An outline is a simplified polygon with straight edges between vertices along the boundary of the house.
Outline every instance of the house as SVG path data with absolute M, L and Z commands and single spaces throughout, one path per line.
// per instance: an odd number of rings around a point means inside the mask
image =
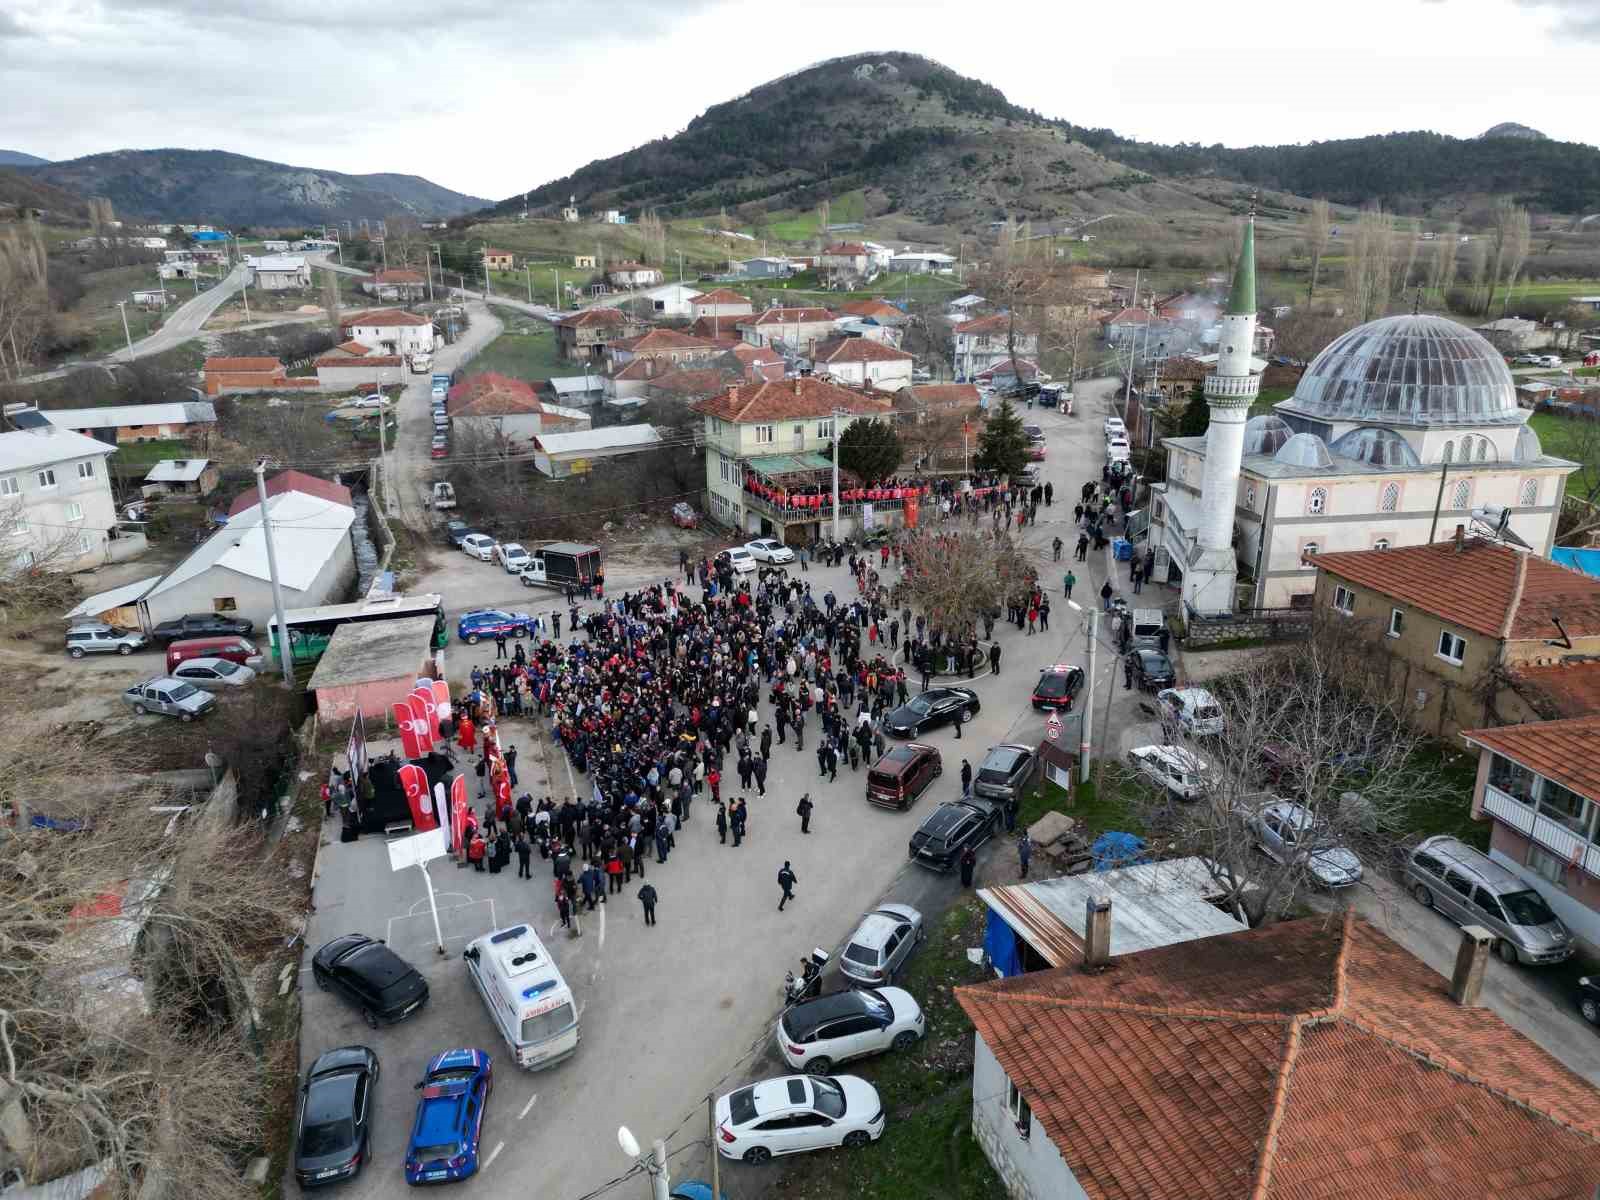
M 485 246 L 482 253 L 482 260 L 486 270 L 501 271 L 509 271 L 514 270 L 514 252 L 492 248 Z
M 844 287 L 865 280 L 878 273 L 872 251 L 859 242 L 840 242 L 825 247 L 818 258 L 817 269 L 818 279 L 826 286 Z
M 863 240 L 860 244 L 867 250 L 869 261 L 869 270 L 875 272 L 888 270 L 894 255 L 892 248 L 869 240 Z
M 1317 1196 L 1386 1200 L 1466 1196 L 1588 1197 L 1600 1175 L 1600 1128 L 1593 1087 L 1478 1002 L 1490 939 L 1468 926 L 1449 982 L 1373 927 L 1347 913 L 1343 921 L 1309 918 L 1110 957 L 1098 951 L 1092 968 L 1064 967 L 956 989 L 956 999 L 974 1023 L 973 1132 L 1015 1200 L 1281 1200 Z
M 430 318 L 398 308 L 383 308 L 349 315 L 341 320 L 341 336 L 386 355 L 408 356 L 420 352 L 432 353 L 436 345 L 436 332 Z
M 646 265 L 636 261 L 623 261 L 606 266 L 604 273 L 606 280 L 612 287 L 629 289 L 641 287 L 649 287 L 663 282 L 663 273 L 657 268 Z
M 287 253 L 290 249 L 290 244 L 288 240 L 276 239 L 268 239 L 261 242 L 263 252 L 270 255 Z
M 415 689 L 419 677 L 431 677 L 435 670 L 435 653 L 432 645 L 435 617 L 426 615 L 373 621 L 347 621 L 337 626 L 306 687 L 315 694 L 318 719 L 349 721 L 359 712 L 367 714 L 388 713 L 395 702 L 402 701 Z
M 214 405 L 203 400 L 110 406 L 93 408 L 41 410 L 41 414 L 52 426 L 85 434 L 112 445 L 133 444 L 158 440 L 179 440 L 203 443 L 214 432 L 217 420 Z
M 575 254 L 573 257 L 573 265 L 574 269 L 587 269 L 592 270 L 597 267 L 597 256 L 590 254 Z
M 144 477 L 143 495 L 176 495 L 199 497 L 210 495 L 217 487 L 220 477 L 217 465 L 203 459 L 171 459 L 158 461 Z
M 321 499 L 331 504 L 353 508 L 353 496 L 349 489 L 336 481 L 323 479 L 294 469 L 290 469 L 278 473 L 265 481 L 265 489 L 268 499 L 291 492 L 296 492 Z M 228 515 L 230 520 L 248 511 L 259 503 L 258 489 L 252 487 L 236 495 L 229 508 Z
M 693 303 L 700 294 L 698 289 L 679 283 L 668 283 L 637 292 L 626 301 L 636 314 L 647 319 L 666 320 L 689 320 L 693 315 Z
M 1181 292 L 1156 301 L 1154 314 L 1166 321 L 1185 322 L 1209 326 L 1215 324 L 1221 316 L 1221 305 L 1205 297 L 1186 292 Z
M 1153 319 L 1149 311 L 1143 308 L 1128 307 L 1104 317 L 1101 321 L 1103 335 L 1109 346 L 1124 346 L 1137 337 L 1141 339 L 1151 335 L 1150 327 Z
M 697 320 L 708 318 L 716 319 L 741 317 L 753 314 L 753 303 L 745 296 L 726 288 L 719 288 L 697 296 L 690 303 L 691 316 Z M 727 328 L 732 329 L 732 321 Z
M 1038 378 L 1040 373 L 1036 363 L 1030 359 L 1020 357 L 1013 361 L 1009 356 L 974 374 L 970 380 L 981 387 L 1003 392 L 1021 382 L 1030 382 Z
M 690 407 L 703 417 L 707 487 L 711 517 L 745 534 L 784 538 L 792 528 L 795 536 L 813 540 L 832 516 L 831 494 L 832 462 L 821 454 L 855 417 L 886 418 L 893 413 L 887 398 L 867 395 L 812 376 L 733 386 Z M 855 528 L 862 500 L 855 500 L 841 514 L 841 527 Z M 899 504 L 885 497 L 885 509 Z
M 1444 739 L 1463 728 L 1534 720 L 1540 713 L 1511 684 L 1519 668 L 1573 661 L 1600 653 L 1600 580 L 1484 537 L 1467 536 L 1458 525 L 1455 539 L 1387 549 L 1315 554 L 1315 611 L 1344 623 L 1393 661 L 1390 676 L 1411 703 L 1416 726 Z
M 704 361 L 722 352 L 722 348 L 712 341 L 672 330 L 657 328 L 639 335 L 614 341 L 607 346 L 606 355 L 611 363 L 621 366 L 642 358 L 653 358 L 659 360 L 659 365 L 675 365 Z
M 1187 403 L 1195 386 L 1203 383 L 1205 377 L 1216 370 L 1215 356 L 1208 356 L 1209 360 L 1204 362 L 1189 356 L 1175 356 L 1153 361 L 1135 372 L 1136 383 L 1146 392 L 1165 402 L 1182 405 Z
M 958 260 L 953 256 L 938 252 L 914 252 L 909 250 L 892 255 L 887 267 L 894 272 L 915 274 L 930 273 L 948 274 L 954 271 Z
M 204 390 L 209 397 L 222 394 L 274 389 L 282 386 L 287 378 L 286 368 L 276 357 L 215 357 L 206 359 L 203 366 Z
M 36 428 L 0 433 L 0 571 L 9 576 L 13 571 L 41 568 L 57 571 L 77 570 L 106 563 L 117 517 L 106 460 L 115 448 L 103 441 L 69 429 L 44 424 Z
M 749 278 L 776 278 L 783 279 L 795 274 L 799 268 L 786 256 L 760 256 L 733 263 L 736 273 Z
M 836 383 L 853 387 L 869 387 L 884 391 L 896 391 L 910 384 L 914 362 L 913 355 L 868 338 L 846 337 L 825 342 L 816 346 L 811 356 L 815 373 Z
M 454 429 L 464 432 L 471 431 L 501 446 L 511 442 L 528 442 L 541 433 L 589 428 L 591 417 L 569 410 L 552 411 L 556 407 L 539 401 L 535 385 L 492 372 L 471 375 L 448 390 L 447 411 Z
M 956 378 L 961 381 L 970 380 L 982 372 L 1011 357 L 1012 317 L 1005 312 L 959 322 L 952 329 L 952 354 Z M 1037 354 L 1037 335 L 1026 331 L 1019 325 L 1015 332 L 1015 354 L 1033 356 Z
M 590 308 L 568 315 L 555 323 L 555 332 L 562 357 L 574 361 L 598 361 L 603 357 L 607 346 L 613 342 L 637 336 L 646 330 L 642 324 L 617 309 L 607 308 Z
M 563 222 L 570 223 L 575 223 L 579 222 L 581 218 L 579 209 L 575 206 L 575 197 L 569 197 L 569 202 L 568 206 L 563 207 L 561 211 L 561 218 Z
M 628 219 L 626 215 L 619 210 L 609 209 L 605 210 L 601 218 L 602 223 L 617 225 L 624 225 L 628 223 Z
M 146 628 L 189 612 L 221 612 L 252 621 L 263 634 L 274 611 L 273 592 L 261 522 L 263 512 L 253 489 L 240 498 L 248 503 L 141 598 L 138 605 Z M 305 608 L 343 601 L 356 581 L 356 567 L 350 530 L 356 516 L 351 505 L 287 486 L 268 496 L 266 508 L 272 531 L 278 573 L 285 608 Z
M 986 303 L 985 298 L 975 294 L 966 294 L 949 301 L 946 306 L 947 315 L 951 320 L 960 321 L 970 319 L 974 311 Z
M 136 290 L 131 293 L 132 302 L 139 307 L 147 309 L 165 307 L 169 300 L 175 298 L 175 292 L 165 288 L 149 289 Z
M 786 308 L 774 307 L 736 320 L 735 327 L 746 344 L 761 347 L 779 345 L 790 353 L 809 354 L 816 344 L 833 336 L 834 315 L 825 308 L 807 307 Z
M 264 291 L 304 290 L 311 285 L 311 270 L 303 256 L 264 256 L 255 258 L 248 264 L 253 272 L 253 282 L 256 287 Z
M 622 400 L 617 406 L 636 407 L 646 401 L 665 401 L 685 404 L 709 398 L 720 393 L 732 384 L 753 381 L 763 377 L 723 364 L 725 359 L 718 359 L 710 366 L 673 369 L 655 376 L 647 382 L 642 393 Z
M 894 418 L 909 454 L 914 454 L 918 469 L 964 469 L 969 465 L 971 452 L 975 450 L 984 417 L 981 394 L 974 383 L 924 383 L 902 388 L 893 395 Z
M 406 269 L 394 268 L 380 270 L 361 281 L 360 288 L 366 294 L 383 301 L 417 301 L 426 297 L 428 289 L 426 277 L 421 273 Z
M 725 352 L 725 356 L 733 361 L 747 382 L 782 379 L 786 373 L 786 364 L 781 354 L 767 347 L 755 347 L 741 342 L 734 345 Z
M 1475 327 L 1477 331 L 1499 350 L 1508 355 L 1547 345 L 1551 339 L 1536 321 L 1512 317 L 1504 317 Z
M 907 313 L 900 307 L 885 300 L 877 298 L 850 302 L 838 306 L 836 310 L 841 317 L 851 317 L 863 320 L 869 320 L 883 326 L 898 328 L 907 324 L 909 319 Z
M 314 361 L 317 384 L 322 391 L 338 391 L 405 384 L 407 378 L 406 360 L 401 354 L 375 352 L 362 342 L 350 341 L 337 346 Z
M 561 478 L 590 471 L 595 460 L 629 455 L 658 447 L 662 440 L 653 426 L 646 424 L 611 425 L 600 429 L 541 434 L 535 438 L 534 464 L 539 471 L 550 478 Z
M 899 348 L 903 335 L 902 328 L 887 324 L 881 324 L 873 318 L 866 318 L 849 315 L 837 316 L 834 322 L 834 338 L 862 338 L 879 342 L 892 348 Z

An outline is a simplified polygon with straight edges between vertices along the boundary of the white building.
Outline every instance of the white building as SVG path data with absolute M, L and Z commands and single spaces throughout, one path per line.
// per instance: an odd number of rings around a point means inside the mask
M 694 315 L 694 302 L 700 295 L 699 289 L 679 283 L 671 283 L 654 287 L 639 293 L 629 299 L 629 303 L 647 310 L 639 315 L 657 319 L 691 319 Z
M 249 261 L 255 286 L 265 291 L 302 290 L 310 286 L 311 280 L 310 269 L 304 256 L 260 256 Z
M 1008 314 L 1000 313 L 964 321 L 954 326 L 952 334 L 952 356 L 956 381 L 967 381 L 1011 358 L 1011 319 Z M 1022 329 L 1020 325 L 1015 334 L 1015 350 L 1017 355 L 1032 358 L 1037 354 L 1037 336 Z
M 53 570 L 73 570 L 101 564 L 107 560 L 107 545 L 117 520 L 106 460 L 116 447 L 76 432 L 44 424 L 25 430 L 0 433 L 0 575 L 41 565 Z
M 346 338 L 387 354 L 404 356 L 419 352 L 431 352 L 435 347 L 435 331 L 430 318 L 398 309 L 382 309 L 355 314 L 345 319 L 341 326 Z
M 868 337 L 845 337 L 818 344 L 812 354 L 814 373 L 837 384 L 854 387 L 871 386 L 882 391 L 896 391 L 910 384 L 914 362 L 912 354 Z
M 895 272 L 910 273 L 952 273 L 958 261 L 955 257 L 944 253 L 904 251 L 893 255 L 889 263 L 889 268 Z
M 560 433 L 541 433 L 535 439 L 534 467 L 550 478 L 562 478 L 592 470 L 595 460 L 628 455 L 655 448 L 662 443 L 656 428 L 648 424 L 607 426 L 603 428 Z
M 734 263 L 735 273 L 751 278 L 786 278 L 795 273 L 796 267 L 786 256 L 759 256 Z

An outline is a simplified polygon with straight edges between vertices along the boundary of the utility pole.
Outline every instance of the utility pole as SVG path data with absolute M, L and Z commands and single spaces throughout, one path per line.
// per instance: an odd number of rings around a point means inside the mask
M 680 249 L 677 253 L 679 260 L 679 284 L 682 285 L 684 280 L 683 257 L 683 253 Z
M 527 282 L 528 304 L 533 304 L 533 289 L 531 277 L 531 264 L 525 262 L 525 270 Z
M 249 268 L 245 266 L 244 271 L 245 273 L 241 288 L 241 294 L 247 324 L 250 320 L 250 316 L 248 304 Z
M 717 1134 L 715 1111 L 715 1092 L 707 1094 L 709 1144 L 711 1148 L 712 1170 L 712 1200 L 722 1200 L 720 1185 L 720 1154 L 716 1148 Z
M 1136 335 L 1129 340 L 1129 353 L 1128 374 L 1126 383 L 1123 416 L 1125 417 L 1128 411 L 1131 394 L 1131 386 L 1133 371 L 1133 360 Z M 1139 272 L 1136 268 L 1135 284 L 1130 303 L 1130 309 L 1136 307 L 1138 289 L 1139 285 Z
M 562 303 L 562 297 L 559 268 L 555 269 L 555 302 L 554 306 L 557 312 L 561 311 Z
M 1086 627 L 1088 659 L 1088 672 L 1080 732 L 1080 782 L 1087 782 L 1089 777 L 1093 698 L 1096 681 L 1098 619 L 1101 611 L 1096 603 L 1092 602 L 1088 605 L 1088 622 Z M 1085 607 L 1069 600 L 1068 605 L 1081 611 Z
M 118 301 L 117 303 L 124 327 L 126 341 L 127 345 L 128 357 L 131 360 L 133 356 L 133 347 L 131 339 L 131 334 L 126 314 L 126 305 L 127 301 Z
M 294 681 L 290 648 L 290 632 L 287 622 L 271 527 L 265 478 L 267 459 L 261 458 L 256 461 L 255 470 L 260 517 L 273 596 L 278 635 L 277 643 L 280 666 L 285 681 L 292 689 Z
M 832 472 L 832 504 L 833 508 L 832 537 L 836 543 L 840 539 L 840 488 L 839 465 L 840 419 L 848 414 L 835 407 L 832 414 L 833 419 Z
M 434 302 L 434 290 L 432 272 L 433 258 L 425 252 L 425 262 L 427 270 L 428 293 L 430 303 Z M 429 244 L 429 248 L 437 255 L 439 252 L 439 244 Z M 442 254 L 440 258 L 441 276 L 443 275 Z

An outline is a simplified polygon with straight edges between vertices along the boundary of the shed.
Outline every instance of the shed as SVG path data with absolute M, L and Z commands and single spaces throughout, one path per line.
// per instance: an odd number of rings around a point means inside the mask
M 535 438 L 535 467 L 550 478 L 559 478 L 588 471 L 593 460 L 635 453 L 656 447 L 662 440 L 653 426 L 647 424 L 611 426 L 572 433 L 541 434 Z
M 319 720 L 352 718 L 358 709 L 370 716 L 389 713 L 392 704 L 401 700 L 414 689 L 418 677 L 434 675 L 435 660 L 432 645 L 436 618 L 430 615 L 372 621 L 349 621 L 337 627 L 307 686 L 316 697 Z
M 173 459 L 158 461 L 144 477 L 143 495 L 182 495 L 203 497 L 215 490 L 219 481 L 219 469 L 207 459 Z
M 162 576 L 156 575 L 91 595 L 63 616 L 71 623 L 99 622 L 130 630 L 143 628 L 138 604 L 160 581 Z

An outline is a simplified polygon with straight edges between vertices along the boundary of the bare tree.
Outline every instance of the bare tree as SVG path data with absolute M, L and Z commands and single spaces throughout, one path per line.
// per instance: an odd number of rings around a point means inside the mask
M 3 350 L 8 346 L 10 365 L 17 370 L 30 359 L 47 325 L 50 313 L 49 266 L 42 235 L 36 223 L 30 220 L 8 231 L 0 243 L 0 361 L 4 361 Z
M 1433 247 L 1429 263 L 1428 286 L 1430 291 L 1442 300 L 1448 293 L 1454 281 L 1458 248 L 1459 226 L 1457 222 L 1450 222 L 1445 225 Z
M 1307 219 L 1305 241 L 1310 260 L 1310 272 L 1307 296 L 1308 303 L 1314 298 L 1319 278 L 1321 262 L 1330 239 L 1331 227 L 1329 204 L 1325 198 L 1315 198 L 1311 203 Z
M 896 588 L 896 602 L 910 605 L 926 615 L 932 627 L 956 638 L 976 629 L 982 619 L 1003 607 L 1007 599 L 1025 591 L 1037 578 L 1033 553 L 1004 529 L 996 532 L 961 530 L 937 523 L 923 524 L 901 544 L 906 569 Z M 937 520 L 930 512 L 928 520 Z
M 1375 204 L 1362 210 L 1351 241 L 1350 260 L 1347 269 L 1346 289 L 1349 305 L 1354 311 L 1359 324 L 1383 315 L 1387 310 L 1393 284 L 1393 218 Z
M 337 336 L 341 330 L 342 318 L 339 277 L 337 273 L 324 269 L 322 273 L 322 282 L 321 289 L 323 306 L 329 328 Z
M 1275 351 L 1307 363 L 1340 334 L 1353 327 L 1355 322 L 1348 316 L 1339 315 L 1330 307 L 1299 306 L 1275 324 Z
M 1488 264 L 1488 252 L 1487 245 L 1482 237 L 1475 237 L 1468 244 L 1467 255 L 1469 272 L 1471 301 L 1475 311 L 1481 311 L 1485 308 L 1484 293 L 1485 280 Z
M 384 244 L 388 257 L 389 266 L 408 268 L 425 252 L 421 225 L 411 213 L 395 212 L 384 218 L 385 233 Z
M 1518 206 L 1511 215 L 1505 248 L 1505 289 L 1502 304 L 1502 314 L 1506 308 L 1528 255 L 1531 241 L 1531 225 L 1528 209 Z

